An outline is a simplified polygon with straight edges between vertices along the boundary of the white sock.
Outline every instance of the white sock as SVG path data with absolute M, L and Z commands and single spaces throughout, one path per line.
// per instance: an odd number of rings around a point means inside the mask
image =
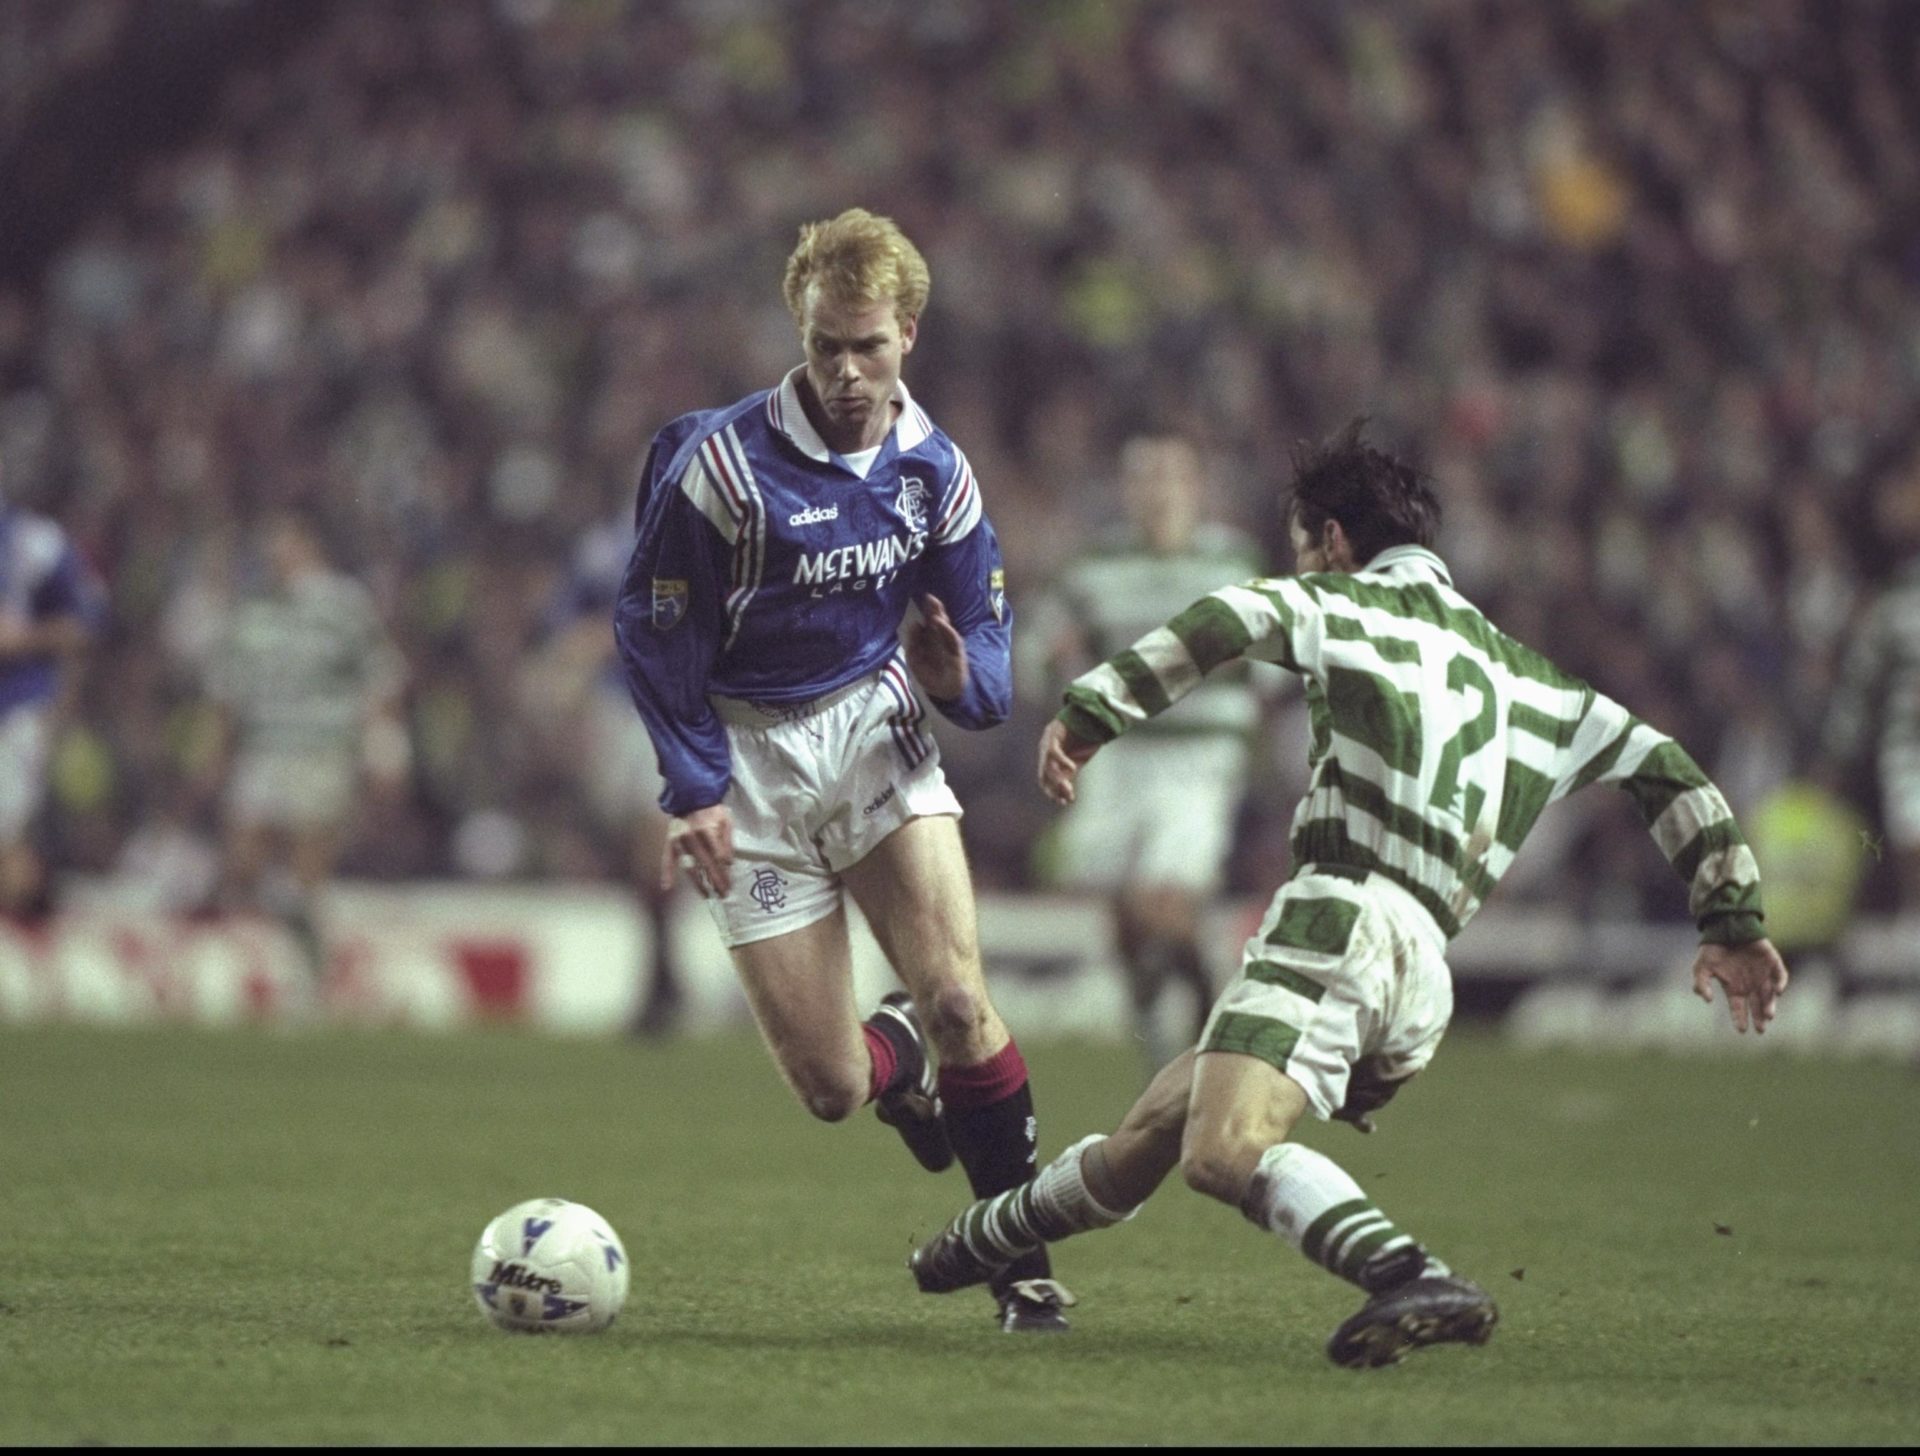
M 1281 1143 L 1269 1149 L 1260 1159 L 1241 1206 L 1248 1219 L 1278 1235 L 1312 1261 L 1366 1290 L 1389 1286 L 1419 1273 L 1447 1273 L 1445 1265 L 1427 1255 L 1411 1237 L 1399 1231 L 1364 1194 L 1352 1177 L 1326 1156 L 1299 1144 Z
M 957 1218 L 954 1224 L 976 1249 L 984 1248 L 1003 1258 L 1015 1258 L 1041 1245 L 1078 1233 L 1112 1226 L 1132 1218 L 1138 1209 L 1118 1213 L 1103 1206 L 1088 1190 L 1080 1167 L 1083 1154 L 1092 1146 L 1105 1140 L 1103 1135 L 1092 1135 L 1077 1142 L 1040 1170 L 1030 1182 L 976 1203 Z

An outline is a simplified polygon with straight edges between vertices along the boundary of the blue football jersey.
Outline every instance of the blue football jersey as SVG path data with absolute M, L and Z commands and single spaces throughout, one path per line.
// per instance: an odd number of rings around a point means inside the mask
M 732 779 L 725 730 L 708 701 L 710 694 L 778 706 L 811 701 L 878 670 L 898 651 L 901 624 L 909 605 L 924 593 L 939 596 L 966 644 L 970 680 L 960 698 L 934 705 L 962 727 L 985 728 L 1004 719 L 1011 704 L 1010 627 L 1000 552 L 967 459 L 900 386 L 901 414 L 864 475 L 829 449 L 803 413 L 795 369 L 776 390 L 758 392 L 729 407 L 681 416 L 657 435 L 641 476 L 636 543 L 615 608 L 615 633 L 631 694 L 651 733 L 666 786 L 660 805 L 672 814 L 720 803 Z
M 60 617 L 75 617 L 95 631 L 104 619 L 104 601 L 62 528 L 55 521 L 31 512 L 0 504 L 0 613 L 28 622 L 41 622 Z M 58 661 L 49 655 L 0 663 L 0 713 L 53 698 L 58 686 Z

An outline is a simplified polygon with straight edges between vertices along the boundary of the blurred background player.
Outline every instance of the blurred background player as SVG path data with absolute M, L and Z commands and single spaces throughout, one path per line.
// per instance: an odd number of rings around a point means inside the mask
M 17 507 L 0 494 L 0 913 L 10 917 L 36 916 L 48 909 L 51 887 L 32 834 L 44 796 L 54 727 L 67 686 L 62 669 L 86 650 L 104 615 L 100 595 L 61 526 L 42 515 Z
M 314 522 L 296 513 L 280 513 L 268 520 L 258 538 L 267 578 L 263 590 L 236 603 L 221 651 L 213 659 L 209 692 L 223 706 L 230 761 L 225 809 L 225 903 L 231 908 L 262 908 L 288 925 L 318 986 L 324 966 L 317 920 L 318 899 L 332 872 L 356 799 L 362 763 L 372 745 L 388 760 L 405 738 L 388 705 L 401 686 L 401 663 L 384 632 L 371 596 L 360 583 L 330 567 Z
M 1258 690 L 1238 665 L 1212 676 L 1191 695 L 1181 716 L 1156 719 L 1114 745 L 1116 765 L 1088 783 L 1060 827 L 1058 875 L 1065 883 L 1110 897 L 1114 943 L 1127 977 L 1138 1038 L 1144 1043 L 1149 1075 L 1194 1042 L 1214 997 L 1202 917 L 1220 889 L 1247 778 L 1250 740 L 1259 718 Z M 1203 518 L 1205 484 L 1200 456 L 1187 440 L 1170 436 L 1140 436 L 1121 450 L 1119 490 L 1126 518 L 1068 566 L 1048 604 L 1055 619 L 1047 627 L 1050 666 L 1063 682 L 1117 652 L 1223 582 L 1260 575 L 1259 550 L 1250 536 Z M 1170 1017 L 1161 1006 L 1170 983 L 1187 1002 Z
M 1010 621 L 998 544 L 967 458 L 911 397 L 900 377 L 932 285 L 925 259 L 891 220 L 857 209 L 802 228 L 781 291 L 799 329 L 805 358 L 772 389 L 673 421 L 656 436 L 642 482 L 639 541 L 615 613 L 616 630 L 634 701 L 658 749 L 672 822 L 663 879 L 683 871 L 707 898 L 770 1051 L 800 1102 L 819 1119 L 839 1122 L 870 1099 L 929 1171 L 960 1161 L 978 1195 L 1013 1187 L 1031 1176 L 1038 1135 L 1025 1061 L 986 991 L 958 800 L 946 781 L 919 691 L 960 727 L 982 730 L 1004 720 L 1011 706 Z M 1064 1331 L 1066 1295 L 1039 1249 L 994 1278 L 1000 1327 L 1009 1333 Z M 851 894 L 911 997 L 891 996 L 863 1023 L 855 1008 L 845 895 Z M 939 1054 L 936 1074 L 918 1015 Z
M 1879 820 L 1884 829 L 1884 852 L 1893 856 L 1901 911 L 1920 919 L 1920 436 L 1900 453 L 1894 467 L 1877 483 L 1872 503 L 1873 539 L 1891 557 L 1892 567 L 1882 591 L 1868 602 L 1848 645 L 1824 723 L 1821 778 L 1838 786 L 1852 768 L 1871 756 L 1877 776 Z
M 677 1026 L 683 999 L 672 939 L 673 886 L 661 886 L 659 873 L 669 819 L 658 803 L 665 786 L 645 722 L 635 713 L 616 648 L 610 619 L 636 538 L 630 509 L 623 507 L 618 517 L 589 527 L 576 542 L 566 579 L 549 617 L 550 638 L 536 670 L 550 717 L 555 699 L 578 706 L 579 762 L 587 797 L 602 830 L 615 838 L 614 855 L 636 892 L 649 925 L 649 954 L 635 1030 L 648 1037 L 670 1034 Z

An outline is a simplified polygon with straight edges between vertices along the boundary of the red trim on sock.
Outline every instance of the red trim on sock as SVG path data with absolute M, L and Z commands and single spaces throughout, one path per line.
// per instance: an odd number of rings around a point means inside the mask
M 970 1066 L 941 1066 L 938 1073 L 939 1094 L 948 1110 L 965 1111 L 992 1105 L 1014 1094 L 1028 1081 L 1028 1070 L 1017 1045 L 1011 1039 L 1006 1047 L 985 1062 Z
M 871 1061 L 871 1076 L 868 1100 L 873 1101 L 890 1085 L 897 1067 L 896 1053 L 891 1041 L 874 1027 L 863 1024 L 861 1028 Z

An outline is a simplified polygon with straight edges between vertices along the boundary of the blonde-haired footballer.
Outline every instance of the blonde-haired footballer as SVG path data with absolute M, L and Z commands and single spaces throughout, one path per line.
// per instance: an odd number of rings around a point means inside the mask
M 1037 1141 L 1026 1067 L 983 982 L 968 867 L 924 701 L 964 729 L 998 724 L 1010 709 L 1010 623 L 999 550 L 969 461 L 911 396 L 899 375 L 918 338 L 930 280 L 923 258 L 893 222 L 856 208 L 802 229 L 782 287 L 799 329 L 805 359 L 771 389 L 672 421 L 655 438 L 640 487 L 637 542 L 615 610 L 615 630 L 633 698 L 656 747 L 670 822 L 664 878 L 683 872 L 706 897 L 771 1053 L 801 1104 L 824 1121 L 841 1121 L 871 1099 L 923 1166 L 938 1172 L 958 1157 L 977 1195 L 1003 1192 L 1031 1177 Z M 1051 1280 L 1046 1253 L 1036 1248 L 992 1275 L 1000 1328 L 1016 1332 L 1063 1331 L 1069 1295 Z M 892 994 L 863 1022 L 854 1008 L 845 896 L 851 894 L 911 996 Z
M 1619 784 L 1635 801 L 1659 847 L 1686 882 L 1701 938 L 1693 986 L 1708 1001 L 1714 980 L 1725 986 L 1736 1030 L 1765 1030 L 1789 973 L 1763 934 L 1757 866 L 1722 797 L 1680 745 L 1496 628 L 1453 587 L 1444 563 L 1430 550 L 1440 506 L 1424 477 L 1363 441 L 1358 423 L 1333 442 L 1298 456 L 1287 511 L 1300 576 L 1253 580 L 1214 591 L 1075 682 L 1041 740 L 1040 787 L 1063 804 L 1102 746 L 1173 706 L 1216 668 L 1241 658 L 1274 663 L 1303 677 L 1313 721 L 1309 788 L 1293 820 L 1293 876 L 1277 893 L 1194 1049 L 1166 1067 L 1112 1135 L 1078 1141 L 1019 1190 L 973 1204 L 908 1260 L 922 1290 L 939 1293 L 969 1285 L 1046 1242 L 1125 1221 L 1177 1165 L 1189 1186 L 1228 1205 L 1366 1293 L 1367 1302 L 1330 1337 L 1329 1358 L 1348 1368 L 1389 1364 L 1423 1344 L 1485 1342 L 1498 1317 L 1492 1300 L 1402 1231 L 1334 1160 L 1288 1139 L 1303 1113 L 1360 1127 L 1432 1058 L 1452 1013 L 1446 946 L 1484 901 L 1547 805 L 1587 784 Z

